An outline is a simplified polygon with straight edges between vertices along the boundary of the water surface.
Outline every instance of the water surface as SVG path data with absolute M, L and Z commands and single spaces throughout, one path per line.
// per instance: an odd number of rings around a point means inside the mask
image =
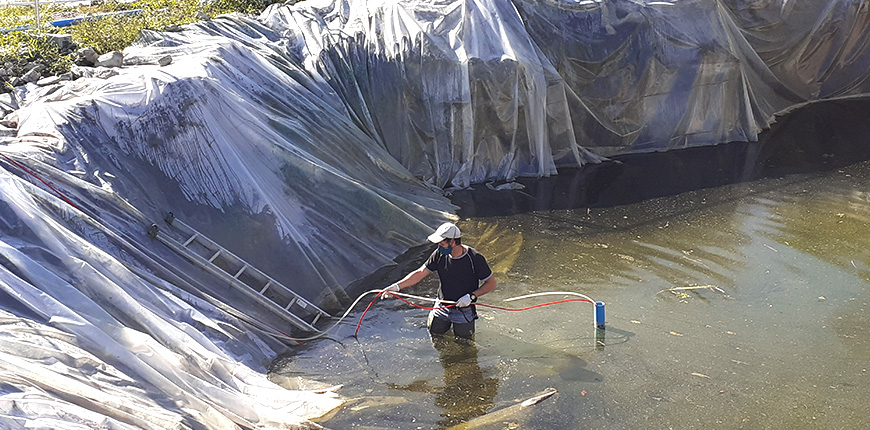
M 358 338 L 352 336 L 363 306 L 329 338 L 305 345 L 275 365 L 275 375 L 300 376 L 344 386 L 339 392 L 352 400 L 324 425 L 330 428 L 443 429 L 517 403 L 551 386 L 559 394 L 523 411 L 482 428 L 861 428 L 866 425 L 866 403 L 870 400 L 870 162 L 827 164 L 825 169 L 794 169 L 798 162 L 770 176 L 774 158 L 758 159 L 765 164 L 761 178 L 735 177 L 735 170 L 724 170 L 707 186 L 686 185 L 687 190 L 661 196 L 623 193 L 624 202 L 605 202 L 610 197 L 582 189 L 589 174 L 573 185 L 568 175 L 558 178 L 570 191 L 558 187 L 510 192 L 512 205 L 488 205 L 503 197 L 494 192 L 484 196 L 457 196 L 467 211 L 461 225 L 465 242 L 488 256 L 499 282 L 497 290 L 481 299 L 481 303 L 520 307 L 562 298 L 557 296 L 506 303 L 501 300 L 531 292 L 576 291 L 606 303 L 607 328 L 596 341 L 592 306 L 586 303 L 564 303 L 521 312 L 483 309 L 473 345 L 464 345 L 450 338 L 433 342 L 426 331 L 426 312 L 394 300 L 377 302 L 363 319 Z M 602 168 L 597 174 L 609 181 L 624 176 L 632 161 Z M 409 291 L 432 297 L 438 280 L 433 276 Z M 486 207 L 513 207 L 502 215 Z M 812 155 L 820 164 L 836 158 Z M 756 167 L 736 169 L 744 175 Z

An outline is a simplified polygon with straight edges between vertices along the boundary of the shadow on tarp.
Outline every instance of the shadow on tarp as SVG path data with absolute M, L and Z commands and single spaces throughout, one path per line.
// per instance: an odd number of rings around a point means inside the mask
M 477 185 L 470 189 L 455 191 L 450 200 L 460 208 L 458 215 L 463 218 L 498 216 L 549 210 L 614 207 L 681 193 L 783 175 L 819 172 L 839 168 L 870 159 L 870 104 L 870 100 L 853 99 L 822 102 L 811 104 L 778 118 L 772 127 L 760 134 L 758 142 L 739 142 L 653 153 L 618 156 L 607 162 L 570 169 L 560 169 L 558 175 L 546 178 L 521 178 L 516 181 L 525 187 L 519 190 L 494 190 L 484 185 Z

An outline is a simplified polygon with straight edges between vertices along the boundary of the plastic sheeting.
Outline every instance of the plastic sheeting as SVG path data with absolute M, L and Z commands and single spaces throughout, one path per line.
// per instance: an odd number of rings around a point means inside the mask
M 424 240 L 433 225 L 451 217 L 454 209 L 440 190 L 486 182 L 508 182 L 519 176 L 544 176 L 618 154 L 666 150 L 734 141 L 752 141 L 781 113 L 805 103 L 841 97 L 866 97 L 868 62 L 868 4 L 861 1 L 833 0 L 798 2 L 790 0 L 574 1 L 322 1 L 308 0 L 295 5 L 274 5 L 258 18 L 227 17 L 192 25 L 177 33 L 148 33 L 124 53 L 131 64 L 109 79 L 89 78 L 44 88 L 31 85 L 16 93 L 18 130 L 0 146 L 0 423 L 5 427 L 214 428 L 305 426 L 342 402 L 334 393 L 281 389 L 264 378 L 265 367 L 284 347 L 260 331 L 264 325 L 279 329 L 276 319 L 146 236 L 145 229 L 169 212 L 317 304 L 344 302 L 344 289 Z M 157 58 L 172 55 L 172 64 L 160 68 Z
M 323 74 L 351 106 L 370 122 L 392 154 L 417 176 L 445 187 L 525 176 L 544 176 L 555 173 L 555 168 L 576 166 L 618 154 L 659 151 L 736 141 L 753 141 L 781 112 L 803 103 L 845 96 L 864 96 L 868 89 L 868 3 L 857 0 L 794 1 L 790 0 L 642 0 L 436 1 L 308 1 L 289 7 L 275 7 L 264 14 L 265 23 L 281 31 L 295 57 L 310 70 Z
M 487 181 L 509 181 L 519 176 L 544 176 L 555 174 L 557 166 L 577 166 L 601 159 L 582 148 L 576 141 L 564 82 L 529 34 L 511 1 L 478 1 L 432 2 L 427 1 L 303 2 L 292 8 L 275 7 L 263 14 L 264 22 L 281 33 L 294 57 L 310 71 L 324 77 L 360 119 L 361 125 L 379 138 L 394 157 L 419 178 L 443 188 L 462 187 Z
M 275 342 L 249 335 L 249 328 L 220 310 L 157 278 L 137 275 L 131 267 L 93 244 L 98 242 L 111 251 L 118 251 L 102 240 L 98 223 L 4 171 L 0 176 L 0 223 L 5 231 L 0 244 L 0 422 L 3 428 L 116 428 L 183 429 L 205 425 L 209 428 L 289 428 L 308 424 L 308 419 L 319 416 L 342 404 L 336 394 L 286 390 L 268 381 L 263 370 L 280 350 Z
M 803 103 L 846 96 L 865 96 L 870 86 L 866 80 L 870 63 L 868 5 L 865 1 L 722 0 L 693 0 L 685 1 L 608 1 L 594 7 L 566 10 L 569 2 L 516 2 L 530 32 L 570 90 L 569 102 L 579 143 L 599 155 L 660 151 L 736 141 L 756 141 L 759 133 L 773 122 L 776 115 Z
M 284 347 L 251 326 L 253 320 L 276 331 L 291 332 L 274 317 L 179 257 L 144 232 L 169 211 L 299 293 L 316 302 L 342 301 L 343 287 L 385 265 L 428 233 L 429 225 L 451 217 L 453 206 L 438 192 L 409 174 L 372 138 L 357 128 L 333 91 L 272 51 L 269 31 L 240 40 L 193 30 L 161 39 L 169 48 L 131 50 L 129 58 L 171 52 L 175 59 L 172 65 L 130 67 L 111 79 L 84 79 L 60 88 L 28 87 L 18 112 L 18 136 L 2 148 L 0 266 L 0 307 L 9 313 L 8 335 L 0 339 L 10 357 L 0 365 L 3 425 L 25 427 L 44 417 L 39 405 L 48 397 L 58 399 L 56 420 L 86 423 L 101 419 L 146 428 L 178 428 L 295 427 L 324 414 L 342 402 L 335 394 L 284 390 L 265 379 L 265 367 Z M 18 338 L 18 325 L 54 328 L 70 336 L 47 352 Z M 244 25 L 228 20 L 216 25 L 225 31 L 260 28 L 253 20 Z M 94 355 L 91 362 L 76 361 L 79 349 Z M 70 405 L 79 405 L 97 414 L 90 418 Z M 247 46 L 260 36 L 260 51 Z M 187 293 L 204 293 L 218 304 Z

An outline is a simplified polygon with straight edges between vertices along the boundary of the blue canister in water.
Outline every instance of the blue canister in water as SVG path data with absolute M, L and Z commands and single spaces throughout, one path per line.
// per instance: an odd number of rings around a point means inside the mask
M 596 327 L 600 329 L 605 329 L 605 304 L 601 301 L 597 301 L 595 304 L 595 319 Z

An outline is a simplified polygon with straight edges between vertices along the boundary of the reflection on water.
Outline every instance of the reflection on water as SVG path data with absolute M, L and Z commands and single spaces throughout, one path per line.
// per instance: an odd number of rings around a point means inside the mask
M 604 409 L 572 410 L 565 403 L 533 427 L 589 425 L 623 428 L 695 428 L 699 425 L 714 425 L 718 428 L 862 428 L 866 415 L 862 411 L 870 393 L 866 383 L 870 366 L 870 320 L 867 313 L 870 269 L 870 199 L 866 198 L 870 177 L 870 163 L 866 162 L 833 171 L 766 179 L 609 208 L 535 212 L 516 216 L 479 218 L 469 222 L 524 235 L 524 250 L 500 281 L 500 297 L 538 291 L 559 290 L 579 291 L 608 303 L 608 344 L 612 328 L 632 331 L 628 342 L 583 355 L 605 379 L 601 384 L 578 387 L 578 391 L 594 392 L 595 400 L 560 388 L 560 392 L 583 405 L 597 400 L 607 405 Z M 592 318 L 581 314 L 578 319 L 555 310 L 538 314 L 546 323 L 522 338 L 575 350 L 585 345 L 582 338 L 565 339 L 567 330 Z M 524 317 L 494 315 L 502 329 L 535 327 Z
M 478 348 L 476 344 L 462 339 L 450 339 L 436 335 L 433 339 L 433 344 L 438 352 L 439 362 L 444 370 L 443 387 L 429 387 L 424 382 L 416 381 L 406 385 L 388 384 L 391 389 L 398 390 L 434 393 L 434 404 L 443 409 L 441 419 L 436 423 L 440 427 L 449 427 L 454 426 L 486 413 L 493 405 L 493 400 L 498 390 L 498 379 L 485 376 L 478 362 Z
M 451 337 L 447 345 L 432 344 L 426 329 L 426 312 L 397 302 L 380 303 L 367 314 L 358 339 L 351 338 L 356 320 L 339 328 L 333 339 L 312 343 L 275 368 L 275 372 L 345 385 L 340 393 L 354 400 L 325 425 L 331 428 L 440 428 L 505 408 L 550 386 L 560 394 L 492 424 L 492 428 L 551 429 L 555 428 L 800 429 L 865 427 L 870 384 L 870 162 L 840 163 L 840 153 L 791 147 L 783 156 L 766 155 L 740 174 L 717 174 L 734 179 L 707 188 L 686 186 L 675 195 L 650 196 L 626 184 L 632 197 L 623 202 L 600 203 L 616 197 L 573 189 L 585 198 L 566 203 L 559 187 L 456 197 L 477 208 L 507 200 L 520 214 L 478 213 L 460 223 L 465 241 L 489 257 L 500 285 L 480 302 L 519 307 L 549 301 L 544 298 L 505 303 L 500 300 L 533 292 L 576 291 L 607 303 L 607 328 L 603 336 L 595 331 L 593 306 L 572 301 L 517 313 L 483 308 L 472 348 L 461 349 Z M 819 135 L 846 133 L 835 128 L 800 124 L 799 131 Z M 801 152 L 817 158 L 824 169 L 796 169 Z M 431 296 L 438 281 L 430 277 L 410 292 Z M 612 168 L 633 173 L 636 160 L 628 159 Z M 711 166 L 733 159 L 725 154 Z
M 437 424 L 444 427 L 453 426 L 483 414 L 491 407 L 498 389 L 498 379 L 485 376 L 478 363 L 478 352 L 477 347 L 473 342 L 469 342 L 458 339 L 434 338 L 434 344 L 439 353 L 439 361 L 444 369 L 444 388 L 436 393 L 434 403 L 445 411 L 441 413 L 442 418 Z

